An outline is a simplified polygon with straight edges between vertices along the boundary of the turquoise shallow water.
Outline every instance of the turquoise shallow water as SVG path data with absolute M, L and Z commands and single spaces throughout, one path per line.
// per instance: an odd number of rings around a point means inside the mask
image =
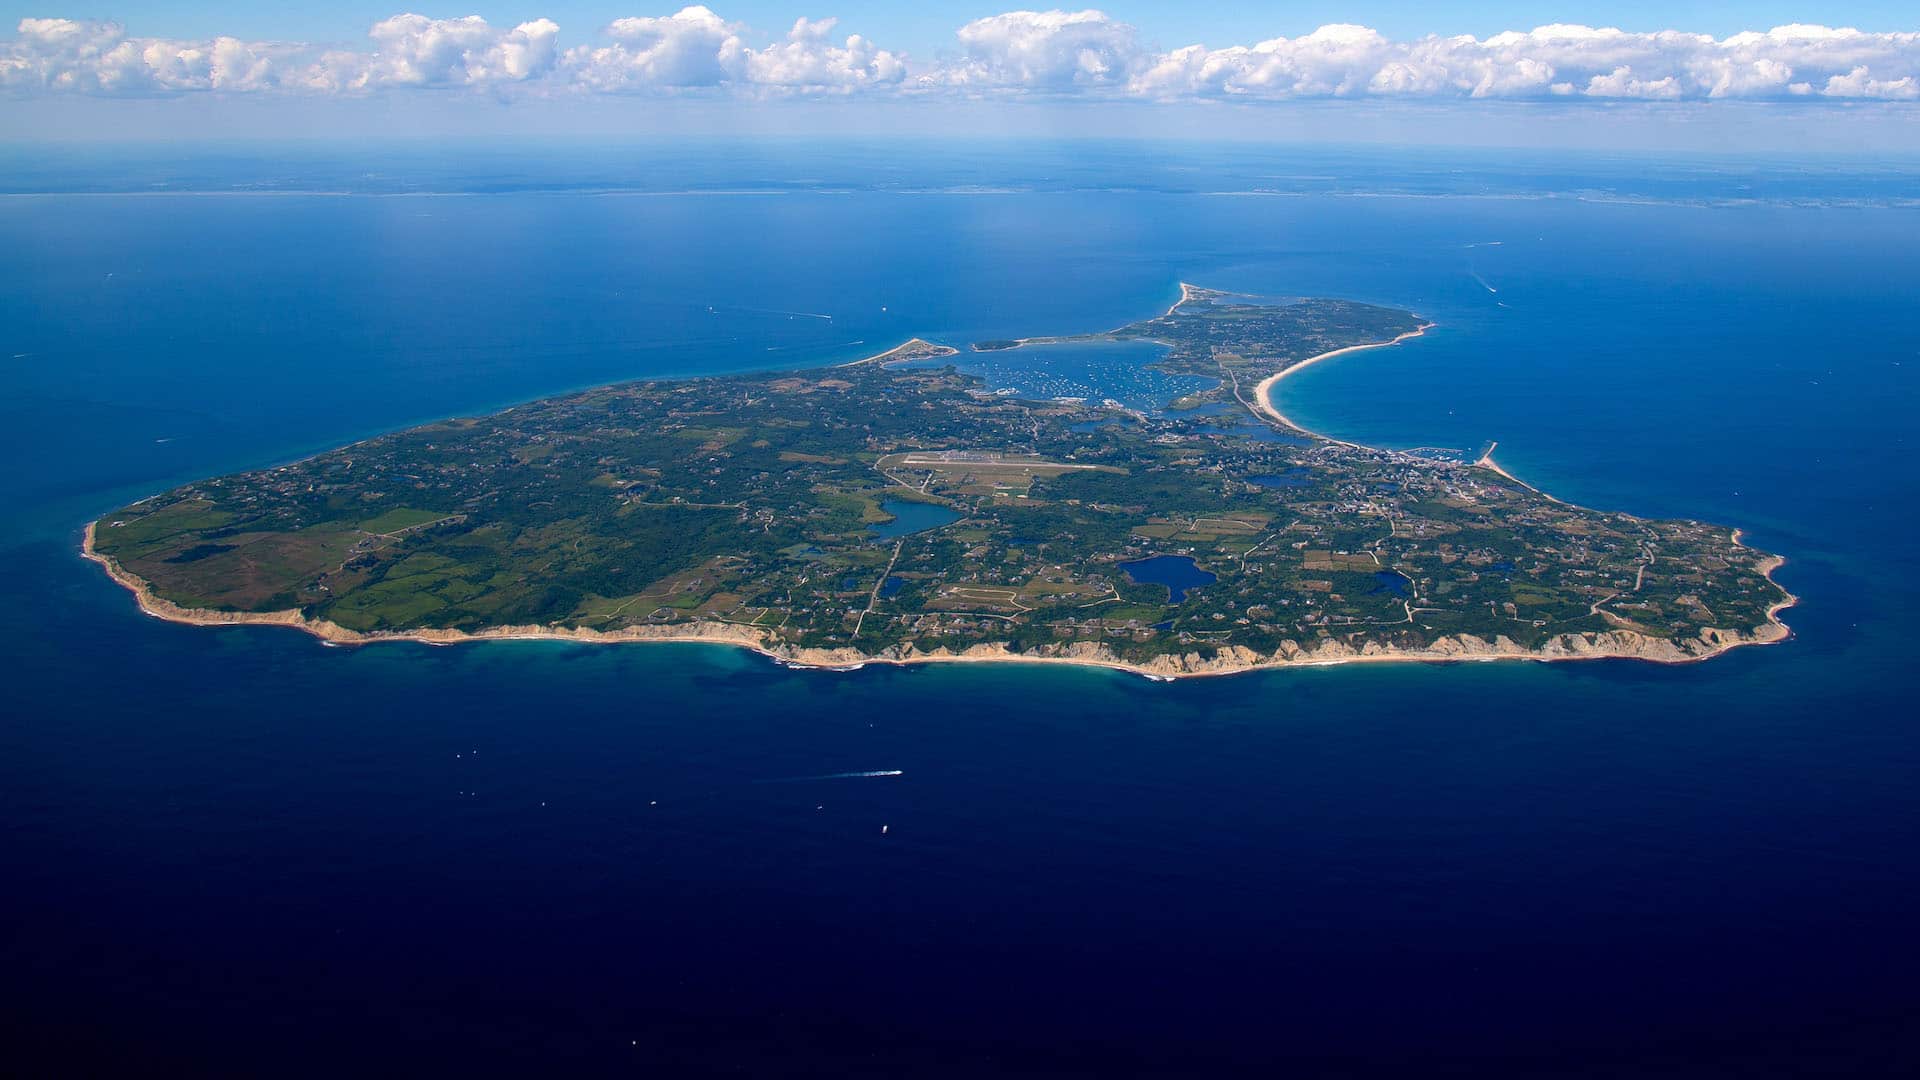
M 1920 220 L 1910 208 L 1854 205 L 1884 180 L 1771 164 L 1764 180 L 1802 204 L 1729 205 L 1725 163 L 1454 161 L 1439 169 L 1361 154 L 1299 163 L 1277 151 L 1106 147 L 960 152 L 863 187 L 858 150 L 676 158 L 660 167 L 680 187 L 779 183 L 781 194 L 614 196 L 495 191 L 496 158 L 301 163 L 485 196 L 35 197 L 0 204 L 0 533 L 0 671 L 11 702 L 0 727 L 3 982 L 38 1047 L 122 1062 L 298 1073 L 366 1059 L 492 1071 L 569 1061 L 581 1071 L 880 1071 L 955 1075 L 1402 1069 L 1693 1076 L 1885 1071 L 1908 1062 L 1920 822 L 1905 615 L 1916 607 L 1911 417 L 1920 401 Z M 1166 308 L 1181 280 L 1269 295 L 1337 295 L 1413 308 L 1440 324 L 1422 340 L 1333 360 L 1282 384 L 1288 415 L 1336 436 L 1398 446 L 1499 447 L 1504 465 L 1562 498 L 1745 526 L 1753 542 L 1788 555 L 1794 641 L 1680 669 L 1619 662 L 1328 669 L 1160 684 L 1103 671 L 977 666 L 805 673 L 719 647 L 327 647 L 287 631 L 174 627 L 147 619 L 73 551 L 86 518 L 175 481 L 282 460 L 390 427 L 603 381 L 851 360 L 915 334 L 950 342 L 1103 329 Z M 1338 191 L 1222 196 L 1260 174 L 1344 176 Z M 524 174 L 618 180 L 652 173 L 551 155 Z M 189 187 L 256 176 L 248 162 L 206 157 L 177 173 Z M 73 186 L 115 186 L 69 161 Z M 1596 184 L 1655 202 L 1594 201 Z

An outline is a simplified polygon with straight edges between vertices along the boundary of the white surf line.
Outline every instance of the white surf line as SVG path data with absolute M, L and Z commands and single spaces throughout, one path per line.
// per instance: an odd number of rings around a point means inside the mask
M 1490 443 L 1479 459 L 1472 463 L 1472 467 L 1485 468 L 1509 481 L 1554 503 L 1566 505 L 1563 501 L 1520 479 L 1495 462 L 1493 454 L 1498 445 L 1497 440 Z
M 1180 296 L 1163 314 L 1162 318 L 1171 316 L 1183 305 L 1192 301 L 1198 288 L 1185 282 L 1179 282 Z
M 1399 335 L 1388 341 L 1366 343 L 1337 349 L 1302 360 L 1263 379 L 1255 387 L 1253 404 L 1241 400 L 1259 419 L 1275 421 L 1291 430 L 1312 438 L 1353 449 L 1377 449 L 1338 439 L 1316 432 L 1294 422 L 1281 412 L 1274 400 L 1275 389 L 1282 380 L 1323 361 L 1356 352 L 1395 346 L 1404 341 L 1420 337 L 1438 324 L 1427 321 L 1414 330 Z M 1237 376 L 1234 381 L 1237 392 Z

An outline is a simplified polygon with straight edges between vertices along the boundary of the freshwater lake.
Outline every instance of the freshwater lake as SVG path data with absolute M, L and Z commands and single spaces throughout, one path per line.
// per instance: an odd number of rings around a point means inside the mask
M 1211 584 L 1218 579 L 1216 575 L 1199 568 L 1195 560 L 1189 556 L 1161 554 L 1119 563 L 1119 567 L 1135 584 L 1153 584 L 1167 587 L 1170 594 L 1170 603 L 1179 604 L 1187 592 Z
M 893 516 L 892 520 L 870 526 L 870 530 L 875 536 L 886 539 L 895 539 L 934 529 L 960 520 L 964 515 L 949 507 L 939 504 L 895 499 L 882 501 L 880 509 Z

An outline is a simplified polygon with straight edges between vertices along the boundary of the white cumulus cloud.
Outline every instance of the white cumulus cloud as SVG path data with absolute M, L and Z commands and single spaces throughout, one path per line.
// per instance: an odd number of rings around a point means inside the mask
M 857 34 L 837 45 L 831 38 L 837 19 L 798 19 L 784 40 L 756 50 L 744 38 L 748 28 L 725 20 L 705 6 L 691 6 L 666 17 L 628 17 L 615 20 L 602 32 L 607 44 L 569 49 L 562 64 L 562 81 L 584 89 L 605 92 L 637 92 L 723 86 L 748 90 L 803 91 L 840 91 L 897 85 L 906 77 L 906 57 L 880 48 Z
M 900 94 L 1107 99 L 1272 101 L 1322 99 L 1920 100 L 1920 31 L 1880 32 L 1797 24 L 1718 37 L 1672 30 L 1644 33 L 1560 23 L 1480 37 L 1431 35 L 1397 41 L 1363 25 L 1331 24 L 1302 35 L 1241 44 L 1160 46 L 1099 10 L 1016 10 L 973 20 L 958 28 L 953 57 L 919 64 L 858 34 L 837 38 L 835 18 L 801 18 L 776 39 L 696 4 L 667 15 L 629 15 L 571 40 L 547 17 L 498 28 L 479 16 L 445 19 L 402 13 L 374 23 L 361 47 L 328 49 L 302 43 L 132 36 L 119 23 L 61 18 L 24 18 L 0 48 L 0 92 L 162 95 L 192 92 L 347 94 L 437 88 L 552 95 L 585 93 Z
M 1275 38 L 1252 45 L 1211 50 L 1195 45 L 1159 57 L 1151 68 L 1128 86 L 1131 92 L 1152 97 L 1215 96 L 1286 97 L 1348 97 L 1376 91 L 1430 93 L 1440 88 L 1435 84 L 1411 82 L 1412 73 L 1390 69 L 1400 54 L 1398 47 L 1373 29 L 1349 24 L 1333 24 L 1297 38 Z
M 193 91 L 266 91 L 344 92 L 396 87 L 482 87 L 530 81 L 546 75 L 556 65 L 558 25 L 541 18 L 497 31 L 478 16 L 438 20 L 406 13 L 378 22 L 369 30 L 370 50 L 323 50 L 297 43 L 249 42 L 224 36 L 205 41 L 129 37 L 119 23 L 63 19 L 23 19 L 13 42 L 0 47 L 0 87 L 113 94 L 145 94 Z
M 379 86 L 471 86 L 522 81 L 545 74 L 553 67 L 557 54 L 558 24 L 543 18 L 523 23 L 508 31 L 498 31 L 477 15 L 454 19 L 435 19 L 405 13 L 376 23 L 368 33 L 376 47 L 367 67 L 367 83 Z
M 223 37 L 197 42 L 150 38 L 129 38 L 118 23 L 54 18 L 26 18 L 18 23 L 15 40 L 0 48 L 0 87 L 107 94 L 152 94 L 214 89 L 253 90 L 273 85 L 277 65 L 297 51 L 290 47 Z
M 944 81 L 973 87 L 1060 90 L 1081 87 L 1109 87 L 1123 85 L 1152 58 L 1139 42 L 1133 26 L 1115 22 L 1098 10 L 1037 12 L 1022 10 L 974 20 L 957 31 L 966 59 L 940 73 Z
M 735 27 L 704 6 L 691 6 L 667 17 L 628 17 L 615 20 L 603 32 L 610 45 L 570 49 L 566 58 L 569 75 L 586 88 L 602 91 L 616 91 L 663 87 L 715 86 L 734 77 L 744 65 L 747 49 Z
M 1486 37 L 1433 35 L 1397 42 L 1368 27 L 1333 23 L 1301 36 L 1214 48 L 1199 44 L 1163 50 L 1146 46 L 1132 27 L 1097 11 L 1016 11 L 974 21 L 958 31 L 965 58 L 940 74 L 950 85 L 1053 92 L 1072 91 L 1162 99 L 1201 98 L 1268 99 L 1361 97 L 1474 98 L 1628 97 L 1647 99 L 1836 97 L 1911 100 L 1920 81 L 1920 32 L 1874 33 L 1799 24 L 1721 38 L 1675 31 L 1636 33 L 1561 23 Z
M 746 73 L 748 82 L 763 86 L 839 90 L 898 85 L 907 77 L 906 57 L 880 48 L 860 35 L 852 35 L 836 46 L 830 38 L 838 20 L 831 18 L 816 20 L 800 18 L 783 42 L 749 54 Z

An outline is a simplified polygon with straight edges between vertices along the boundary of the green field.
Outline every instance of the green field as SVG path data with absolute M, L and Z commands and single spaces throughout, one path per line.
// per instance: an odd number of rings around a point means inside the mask
M 873 362 L 818 371 L 618 385 L 531 403 L 491 417 L 448 421 L 373 439 L 288 466 L 194 483 L 103 517 L 95 548 L 186 608 L 300 612 L 361 632 L 523 625 L 604 629 L 723 621 L 767 627 L 770 643 L 879 651 L 1002 642 L 1028 650 L 1093 639 L 1124 659 L 1210 654 L 1232 644 L 1269 654 L 1300 643 L 1419 648 L 1460 633 L 1535 647 L 1557 636 L 1631 625 L 1638 634 L 1695 644 L 1708 626 L 1751 632 L 1783 594 L 1761 575 L 1763 554 L 1734 544 L 1725 528 L 1592 511 L 1553 501 L 1482 468 L 1334 444 L 1254 439 L 1246 422 L 1177 412 L 1143 417 L 1102 405 L 996 396 L 952 369 Z M 1332 299 L 1268 306 L 1197 290 L 1173 312 L 1100 336 L 1164 341 L 1166 369 L 1219 379 L 1213 398 L 1333 347 L 1393 339 L 1421 325 L 1410 313 Z M 1189 556 L 1219 577 L 1172 605 L 1165 586 L 1133 584 L 1115 564 L 1150 553 Z M 874 535 L 888 499 L 939 503 L 960 513 L 953 523 L 891 541 Z M 1276 474 L 1299 480 L 1279 489 L 1254 482 Z M 880 588 L 890 566 L 900 586 Z

